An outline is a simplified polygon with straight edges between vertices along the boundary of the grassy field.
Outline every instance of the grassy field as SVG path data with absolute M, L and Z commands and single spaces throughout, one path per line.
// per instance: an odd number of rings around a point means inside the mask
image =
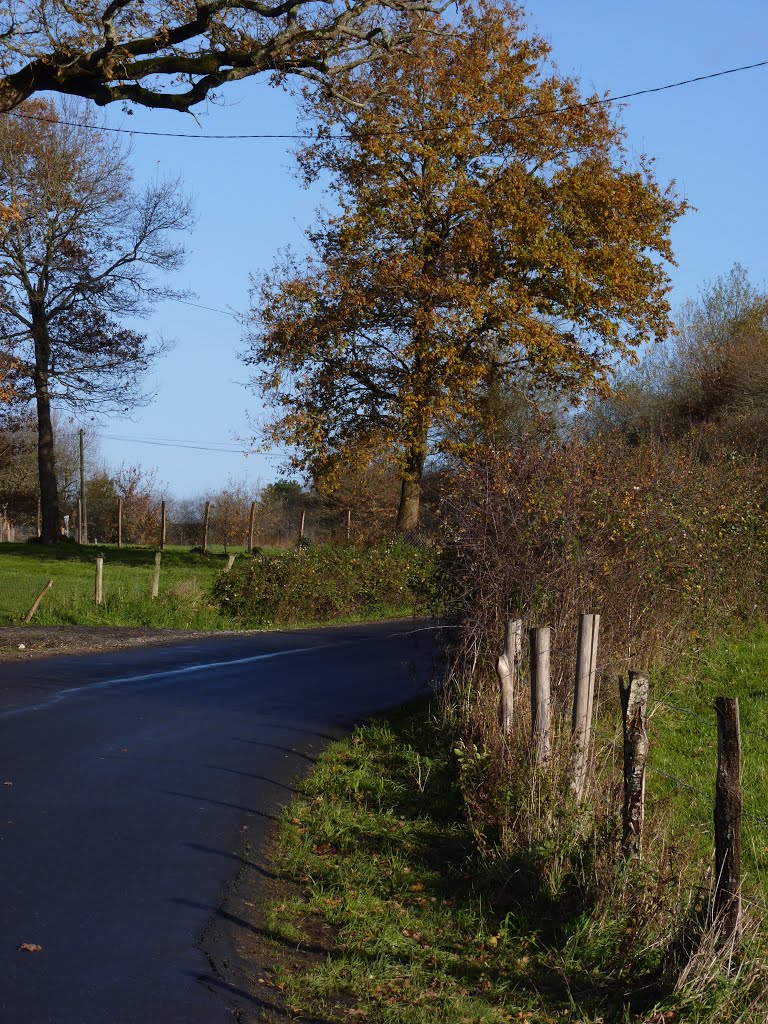
M 214 580 L 227 562 L 223 554 L 197 555 L 183 549 L 166 548 L 162 554 L 159 600 L 150 600 L 155 553 L 153 549 L 109 546 L 89 547 L 67 544 L 46 548 L 36 544 L 4 544 L 0 546 L 0 625 L 19 624 L 49 579 L 55 581 L 32 621 L 37 625 L 126 625 L 192 629 L 234 628 L 231 618 L 223 615 L 210 599 Z M 95 603 L 95 560 L 98 555 L 104 556 L 103 603 L 98 609 Z
M 677 834 L 685 837 L 686 848 L 693 848 L 708 857 L 712 846 L 712 820 L 717 758 L 717 724 L 713 700 L 720 695 L 739 698 L 743 755 L 744 825 L 743 865 L 749 881 L 759 888 L 768 902 L 768 760 L 765 753 L 768 743 L 768 628 L 762 627 L 745 638 L 723 642 L 681 665 L 658 673 L 651 692 L 657 703 L 651 718 L 648 786 L 649 813 L 666 819 Z
M 282 820 L 277 867 L 292 888 L 271 907 L 267 922 L 274 942 L 293 947 L 316 944 L 318 935 L 332 936 L 332 951 L 295 969 L 279 968 L 273 979 L 295 1013 L 332 1022 L 359 1019 L 372 1024 L 500 1024 L 519 1020 L 539 1024 L 760 1023 L 768 1018 L 765 938 L 749 938 L 744 951 L 721 962 L 694 937 L 701 926 L 701 892 L 686 896 L 682 879 L 707 885 L 711 857 L 716 724 L 710 701 L 720 694 L 740 697 L 744 730 L 744 775 L 747 813 L 762 816 L 768 808 L 768 780 L 762 751 L 768 729 L 765 680 L 768 672 L 768 632 L 762 630 L 745 639 L 726 643 L 654 681 L 657 706 L 652 716 L 648 814 L 654 825 L 652 845 L 639 869 L 600 869 L 599 830 L 582 847 L 558 848 L 558 840 L 506 857 L 494 852 L 479 855 L 466 817 L 455 754 L 428 706 L 421 705 L 359 729 L 351 739 L 329 746 Z M 765 866 L 768 822 L 745 821 L 748 900 L 768 901 Z M 616 842 L 617 828 L 601 825 L 604 845 Z

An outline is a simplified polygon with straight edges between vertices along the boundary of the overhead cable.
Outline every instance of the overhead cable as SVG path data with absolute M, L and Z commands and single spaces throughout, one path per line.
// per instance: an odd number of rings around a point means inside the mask
M 581 102 L 548 109 L 527 111 L 509 116 L 465 122 L 453 122 L 419 129 L 404 127 L 383 131 L 362 133 L 358 136 L 342 133 L 326 136 L 330 141 L 351 139 L 355 137 L 384 137 L 400 135 L 420 135 L 471 127 L 482 127 L 490 124 L 505 123 L 542 117 L 555 117 L 575 110 L 608 105 L 643 96 L 675 89 L 701 82 L 768 66 L 768 60 L 756 62 L 696 76 L 678 81 L 645 88 L 613 96 L 597 97 Z M 211 134 L 155 131 L 90 124 L 24 113 L 14 110 L 5 113 L 18 118 L 119 134 L 180 139 L 215 140 L 294 140 L 319 141 L 320 137 L 315 133 L 308 132 L 286 133 L 263 133 Z

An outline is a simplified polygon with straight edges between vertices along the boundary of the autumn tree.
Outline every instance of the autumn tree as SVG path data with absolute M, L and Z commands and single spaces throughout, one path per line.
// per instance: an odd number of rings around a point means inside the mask
M 35 458 L 36 450 L 36 432 L 34 418 L 25 410 L 18 411 L 7 407 L 0 416 L 0 539 L 2 539 L 2 523 L 15 524 L 22 518 L 33 522 L 37 511 L 38 487 Z
M 327 175 L 336 211 L 323 215 L 308 233 L 312 255 L 302 260 L 290 254 L 255 286 L 246 362 L 255 367 L 253 385 L 266 391 L 277 411 L 267 438 L 297 446 L 296 463 L 318 481 L 386 449 L 399 465 L 402 481 L 398 528 L 408 531 L 418 524 L 420 483 L 432 436 L 450 437 L 455 423 L 478 414 L 480 401 L 490 387 L 530 390 L 536 383 L 573 392 L 602 383 L 612 359 L 669 330 L 668 281 L 662 261 L 671 259 L 669 229 L 685 205 L 654 180 L 650 159 L 630 160 L 612 109 L 548 66 L 549 45 L 525 31 L 523 12 L 511 4 L 483 1 L 462 7 L 461 25 L 449 31 L 427 16 L 409 51 L 347 73 L 333 91 L 306 92 L 306 115 L 316 123 L 319 137 L 299 151 L 299 166 L 308 181 Z
M 204 0 L 160 0 L 150 5 L 141 0 L 26 0 L 22 3 L 12 0 L 0 13 L 0 111 L 9 111 L 28 98 L 45 90 L 90 99 L 100 105 L 128 101 L 145 106 L 188 111 L 228 83 L 269 72 L 278 80 L 298 75 L 327 81 L 367 60 L 375 53 L 404 42 L 408 36 L 408 21 L 393 23 L 393 12 L 417 11 L 426 5 L 424 0 Z
M 250 506 L 255 497 L 254 490 L 246 481 L 233 480 L 230 476 L 226 486 L 214 494 L 211 499 L 211 535 L 214 539 L 214 543 L 223 543 L 225 555 L 231 546 L 239 544 L 245 545 L 248 531 Z
M 676 330 L 664 345 L 646 352 L 636 365 L 622 374 L 612 394 L 596 404 L 586 418 L 586 426 L 594 432 L 619 431 L 632 440 L 647 436 L 679 436 L 694 431 L 715 437 L 721 442 L 752 452 L 765 452 L 768 423 L 768 292 L 751 281 L 746 268 L 737 263 L 726 273 L 704 284 L 696 297 L 687 300 L 675 316 Z
M 752 283 L 745 267 L 736 263 L 729 272 L 705 284 L 696 297 L 685 303 L 676 318 L 677 332 L 665 352 L 666 357 L 657 374 L 667 409 L 668 424 L 686 427 L 707 424 L 715 425 L 723 436 L 765 449 L 768 418 L 768 293 Z
M 111 472 L 117 496 L 123 500 L 123 526 L 124 538 L 127 543 L 143 545 L 151 545 L 157 543 L 161 501 L 166 497 L 168 488 L 166 484 L 158 482 L 156 469 L 148 470 L 137 464 L 123 463 Z
M 174 231 L 190 229 L 190 206 L 177 180 L 151 185 L 141 193 L 133 191 L 125 148 L 105 134 L 79 127 L 70 107 L 60 119 L 58 109 L 40 102 L 37 107 L 53 124 L 0 119 L 0 202 L 20 208 L 21 216 L 0 234 L 0 342 L 5 357 L 16 361 L 10 376 L 18 399 L 33 400 L 37 413 L 39 483 L 42 506 L 42 541 L 53 544 L 59 537 L 59 498 L 55 466 L 52 406 L 94 409 L 125 408 L 141 400 L 141 376 L 156 351 L 144 335 L 122 325 L 123 318 L 147 315 L 156 300 L 177 294 L 155 283 L 156 272 L 179 267 L 184 250 L 169 238 Z

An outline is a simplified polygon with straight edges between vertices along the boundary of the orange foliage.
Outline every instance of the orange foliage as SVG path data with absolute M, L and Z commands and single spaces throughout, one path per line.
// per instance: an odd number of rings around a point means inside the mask
M 350 71 L 333 92 L 306 93 L 307 114 L 319 123 L 319 137 L 298 155 L 306 179 L 329 173 L 338 214 L 324 215 L 308 234 L 315 254 L 303 262 L 288 258 L 255 287 L 249 363 L 261 365 L 254 382 L 271 394 L 278 411 L 270 437 L 300 447 L 295 463 L 321 479 L 386 449 L 399 463 L 405 480 L 417 488 L 432 431 L 449 440 L 461 421 L 480 416 L 482 397 L 491 386 L 531 392 L 541 385 L 573 393 L 604 386 L 611 363 L 645 341 L 665 335 L 670 325 L 664 260 L 672 260 L 668 231 L 686 205 L 654 180 L 650 159 L 630 160 L 622 146 L 623 132 L 607 106 L 585 105 L 577 83 L 548 68 L 549 44 L 526 32 L 522 10 L 508 3 L 464 5 L 460 24 L 454 31 L 427 15 L 408 53 L 393 52 L 385 60 Z

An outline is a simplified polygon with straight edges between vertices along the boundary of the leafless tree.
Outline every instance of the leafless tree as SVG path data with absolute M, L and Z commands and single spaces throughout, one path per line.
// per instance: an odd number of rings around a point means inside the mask
M 101 106 L 116 101 L 187 111 L 227 83 L 269 72 L 279 80 L 295 75 L 327 82 L 340 70 L 348 70 L 377 52 L 405 41 L 407 34 L 392 32 L 392 12 L 419 12 L 427 7 L 427 0 L 169 0 L 147 4 L 139 0 L 12 0 L 0 10 L 0 111 L 11 110 L 28 97 L 45 90 L 91 99 Z
M 0 203 L 15 214 L 0 232 L 0 345 L 14 361 L 11 379 L 18 399 L 35 400 L 38 431 L 38 466 L 42 512 L 42 541 L 53 544 L 59 537 L 59 514 L 51 404 L 78 409 L 124 409 L 142 401 L 141 375 L 161 346 L 149 344 L 146 336 L 122 325 L 124 318 L 146 316 L 157 300 L 180 294 L 156 283 L 156 273 L 180 267 L 184 249 L 169 236 L 192 225 L 191 207 L 177 180 L 166 180 L 135 193 L 124 145 L 105 134 L 78 126 L 78 107 L 35 103 L 53 123 L 21 122 L 11 118 L 0 119 Z

